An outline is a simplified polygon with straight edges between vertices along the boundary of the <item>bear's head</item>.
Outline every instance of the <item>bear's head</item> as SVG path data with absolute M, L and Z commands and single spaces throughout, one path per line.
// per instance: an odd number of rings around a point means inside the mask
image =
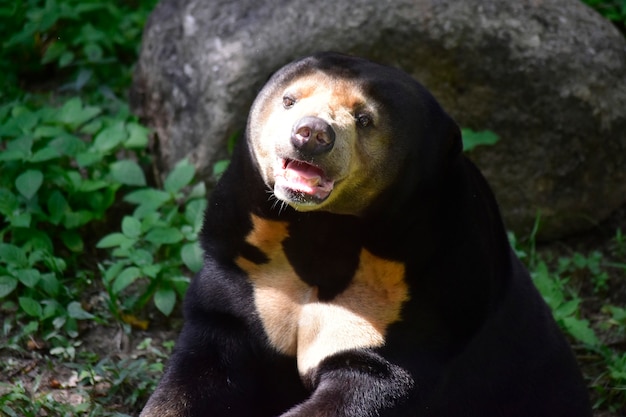
M 334 53 L 321 53 L 288 64 L 271 77 L 254 102 L 248 119 L 247 136 L 252 156 L 265 183 L 277 199 L 300 211 L 320 210 L 340 214 L 362 215 L 384 191 L 392 187 L 400 188 L 393 196 L 408 195 L 417 187 L 436 187 L 449 161 L 462 150 L 459 128 L 423 86 L 402 71 L 358 58 Z

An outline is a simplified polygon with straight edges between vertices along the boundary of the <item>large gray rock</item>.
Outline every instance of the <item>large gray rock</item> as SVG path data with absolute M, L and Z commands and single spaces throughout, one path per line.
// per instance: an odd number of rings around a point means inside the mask
M 166 170 L 181 158 L 190 157 L 208 180 L 213 162 L 226 157 L 225 144 L 228 138 L 243 131 L 249 104 L 270 73 L 292 59 L 323 49 L 355 54 L 403 68 L 427 86 L 463 127 L 494 130 L 502 139 L 496 146 L 480 148 L 470 154 L 490 180 L 503 210 L 507 226 L 526 235 L 540 211 L 543 237 L 555 237 L 576 232 L 595 224 L 626 201 L 626 41 L 615 28 L 577 0 L 436 0 L 354 0 L 350 1 L 324 0 L 162 0 L 154 11 L 146 27 L 132 93 L 133 108 L 156 132 L 155 148 L 162 168 Z

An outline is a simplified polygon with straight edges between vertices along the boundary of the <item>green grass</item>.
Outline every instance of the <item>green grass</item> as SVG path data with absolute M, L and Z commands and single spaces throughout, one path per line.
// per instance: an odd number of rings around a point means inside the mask
M 151 326 L 165 328 L 175 324 L 179 305 L 191 275 L 202 265 L 197 241 L 206 202 L 206 191 L 188 161 L 182 161 L 164 178 L 154 177 L 149 147 L 150 133 L 129 111 L 126 98 L 143 25 L 156 0 L 25 0 L 0 4 L 0 31 L 5 34 L 0 52 L 0 252 L 0 414 L 10 416 L 67 415 L 118 416 L 136 413 L 154 387 L 172 345 L 169 341 L 144 339 L 128 356 L 98 352 L 98 345 L 85 337 L 91 330 L 123 339 L 146 338 L 143 330 Z M 520 242 L 510 237 L 517 251 L 532 271 L 533 279 L 573 343 L 599 409 L 626 412 L 626 313 L 624 295 L 616 298 L 626 274 L 626 238 L 619 229 L 608 245 L 598 248 L 559 251 L 538 249 L 532 236 Z M 626 1 L 585 0 L 622 29 L 626 20 Z M 497 138 L 492 133 L 464 130 L 468 148 L 493 143 Z M 228 163 L 222 160 L 214 169 L 220 173 Z

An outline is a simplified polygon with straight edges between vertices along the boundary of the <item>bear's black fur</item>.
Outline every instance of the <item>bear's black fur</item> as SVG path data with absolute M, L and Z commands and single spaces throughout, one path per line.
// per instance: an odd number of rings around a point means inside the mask
M 569 346 L 522 265 L 509 246 L 495 199 L 482 175 L 463 154 L 458 128 L 423 87 L 401 71 L 344 55 L 325 52 L 291 63 L 272 77 L 253 106 L 246 139 L 239 142 L 230 165 L 211 196 L 202 236 L 205 259 L 203 270 L 193 279 L 185 300 L 185 323 L 162 381 L 141 416 L 282 417 L 310 416 L 591 417 L 586 389 Z M 306 114 L 325 120 L 330 127 L 318 128 L 320 146 L 331 147 L 297 160 L 292 173 L 283 173 L 300 150 L 289 149 L 289 140 L 281 138 L 282 124 L 300 105 L 309 107 Z M 273 161 L 274 139 L 280 155 L 289 155 L 274 172 L 264 172 Z M 354 165 L 348 173 L 326 178 L 327 173 L 341 168 L 336 159 Z M 353 114 L 357 128 L 340 119 L 341 111 Z M 310 129 L 297 133 L 289 125 L 285 131 L 302 138 L 309 139 Z M 279 193 L 276 176 L 285 174 L 287 187 Z M 310 101 L 307 97 L 330 97 L 330 108 L 322 100 Z M 371 182 L 361 185 L 364 176 L 372 176 Z M 266 294 L 281 302 L 263 300 Z M 267 132 L 264 124 L 277 123 Z M 273 192 L 285 197 L 276 202 Z M 387 299 L 397 307 L 384 307 Z

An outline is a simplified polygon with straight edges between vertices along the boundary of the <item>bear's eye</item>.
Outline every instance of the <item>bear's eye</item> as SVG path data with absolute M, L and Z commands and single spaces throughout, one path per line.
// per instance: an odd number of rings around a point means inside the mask
M 296 99 L 288 95 L 285 95 L 282 100 L 283 100 L 283 107 L 286 109 L 288 109 L 292 107 L 296 103 Z
M 357 124 L 361 127 L 366 127 L 371 125 L 373 121 L 371 116 L 367 114 L 359 114 L 355 117 Z

